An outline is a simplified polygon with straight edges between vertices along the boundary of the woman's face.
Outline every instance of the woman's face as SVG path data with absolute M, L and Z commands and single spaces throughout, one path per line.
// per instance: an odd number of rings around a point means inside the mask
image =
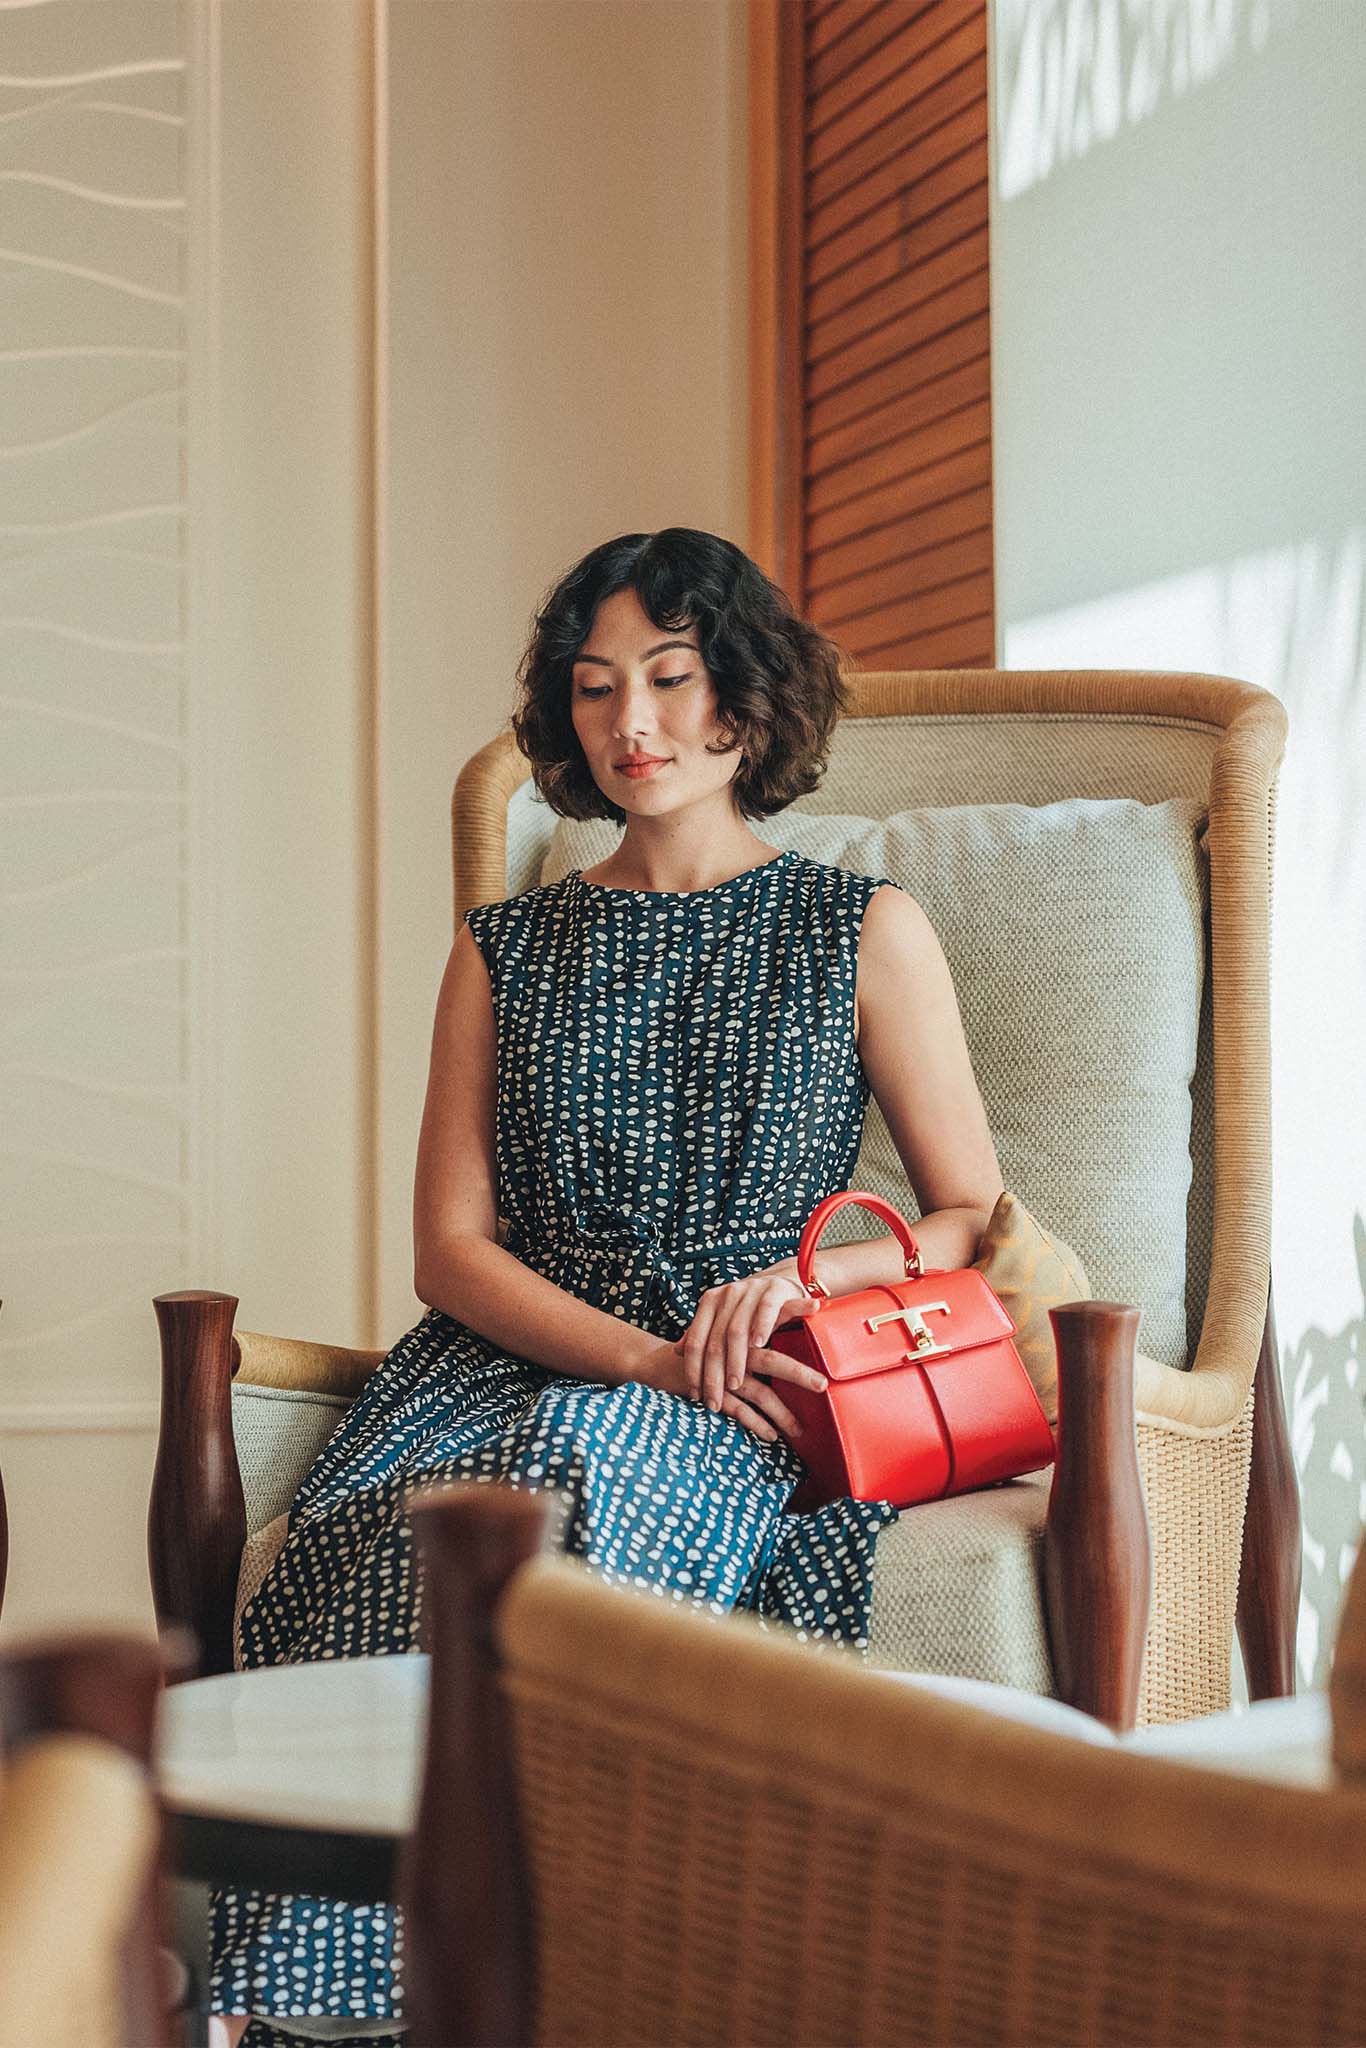
M 721 793 L 731 783 L 740 763 L 740 751 L 708 752 L 707 747 L 727 741 L 717 713 L 717 696 L 693 630 L 663 630 L 655 625 L 629 588 L 601 601 L 574 667 L 571 686 L 573 726 L 598 788 L 628 814 L 656 817 Z

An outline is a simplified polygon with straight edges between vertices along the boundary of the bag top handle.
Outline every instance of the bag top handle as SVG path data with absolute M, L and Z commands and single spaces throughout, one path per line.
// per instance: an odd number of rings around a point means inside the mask
M 808 1219 L 802 1232 L 797 1255 L 798 1279 L 809 1295 L 818 1300 L 830 1299 L 828 1292 L 815 1277 L 812 1264 L 819 1239 L 826 1225 L 842 1207 L 852 1204 L 863 1206 L 888 1225 L 906 1252 L 906 1277 L 917 1280 L 923 1276 L 923 1262 L 917 1242 L 905 1217 L 890 1202 L 870 1191 L 846 1190 L 831 1194 L 818 1203 Z

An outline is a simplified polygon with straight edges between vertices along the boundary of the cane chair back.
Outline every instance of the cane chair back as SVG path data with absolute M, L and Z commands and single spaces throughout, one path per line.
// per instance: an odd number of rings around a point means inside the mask
M 1141 2048 L 1316 2048 L 1366 2041 L 1366 1793 L 1353 1781 L 1313 1790 L 1200 1769 L 1023 1723 L 901 1684 L 844 1656 L 817 1657 L 743 1616 L 725 1625 L 601 1580 L 574 1561 L 527 1554 L 512 1503 L 461 1502 L 453 1491 L 426 1501 L 418 1515 L 435 1621 L 432 1718 L 420 1817 L 408 1858 L 409 1998 L 416 2040 L 517 2038 L 547 2048 L 625 2048 L 632 2043 L 943 2048 L 990 2040 L 1007 2048 L 1083 2048 L 1107 2040 Z M 446 1846 L 458 1814 L 464 1855 L 501 1910 L 477 1938 Z

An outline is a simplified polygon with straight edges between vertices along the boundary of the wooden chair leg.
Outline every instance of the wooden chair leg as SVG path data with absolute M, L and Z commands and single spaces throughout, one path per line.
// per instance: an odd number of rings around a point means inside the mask
M 1301 1587 L 1302 1555 L 1300 1504 L 1280 1375 L 1272 1298 L 1269 1291 L 1265 1329 L 1255 1374 L 1252 1449 L 1237 1604 L 1237 1629 L 1251 1699 L 1290 1697 L 1295 1689 L 1295 1654 Z
M 231 1419 L 231 1382 L 235 1364 L 232 1326 L 238 1300 L 227 1294 L 193 1291 L 154 1298 L 162 1345 L 161 1425 L 149 1506 L 148 1540 L 151 1583 L 159 1624 L 188 1630 L 197 1638 L 201 1676 L 231 1671 L 233 1667 L 232 1621 L 246 1528 L 245 1507 Z
M 465 2048 L 517 2048 L 531 2039 L 533 2019 L 531 1899 L 518 1825 L 514 1767 L 499 1684 L 494 1615 L 501 1594 L 517 1568 L 543 1545 L 547 1502 L 536 1492 L 489 1483 L 454 1486 L 415 1496 L 409 1508 L 424 1568 L 423 1612 L 432 1663 L 426 1763 L 416 1827 L 403 1855 L 399 1889 L 405 1916 L 405 2017 L 411 2048 L 438 2048 L 457 2041 Z
M 1044 1585 L 1055 1676 L 1061 1699 L 1123 1731 L 1134 1726 L 1151 1597 L 1150 1534 L 1137 1461 L 1134 1409 L 1134 1347 L 1140 1311 L 1125 1305 L 1091 1301 L 1050 1310 L 1057 1346 L 1059 1373 L 1058 1448 L 1044 1534 Z

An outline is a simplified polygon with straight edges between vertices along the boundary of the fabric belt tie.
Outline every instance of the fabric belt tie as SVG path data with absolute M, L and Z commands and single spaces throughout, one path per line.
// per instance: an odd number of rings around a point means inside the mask
M 609 1261 L 644 1268 L 648 1297 L 653 1300 L 675 1291 L 670 1284 L 676 1274 L 686 1294 L 694 1291 L 688 1270 L 704 1264 L 738 1265 L 751 1272 L 796 1254 L 800 1238 L 799 1231 L 722 1233 L 705 1240 L 666 1242 L 656 1221 L 642 1217 L 624 1218 L 603 1204 L 572 1211 L 573 1238 L 563 1238 L 556 1244 L 557 1259 L 544 1262 L 562 1268 L 564 1261 L 583 1257 L 596 1263 Z M 539 1270 L 545 1270 L 525 1235 L 510 1225 L 506 1248 Z

